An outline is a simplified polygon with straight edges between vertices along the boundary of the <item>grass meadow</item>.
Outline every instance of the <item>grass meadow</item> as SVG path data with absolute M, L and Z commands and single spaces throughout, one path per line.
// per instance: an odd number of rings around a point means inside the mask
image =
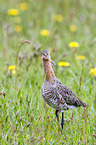
M 3 145 L 54 145 L 96 145 L 96 1 L 92 0 L 46 0 L 28 0 L 24 1 L 14 0 L 5 1 L 1 0 L 0 3 L 0 144 Z M 64 111 L 64 116 L 65 122 L 63 131 L 59 130 L 61 121 L 61 112 L 59 115 L 60 120 L 59 125 L 56 119 L 55 110 L 47 105 L 42 98 L 41 89 L 44 79 L 44 72 L 42 64 L 42 50 L 49 50 L 51 54 L 51 58 L 55 63 L 57 67 L 53 66 L 54 71 L 57 77 L 60 81 L 71 89 L 80 99 L 88 104 L 88 107 L 85 109 L 81 107 L 73 110 Z

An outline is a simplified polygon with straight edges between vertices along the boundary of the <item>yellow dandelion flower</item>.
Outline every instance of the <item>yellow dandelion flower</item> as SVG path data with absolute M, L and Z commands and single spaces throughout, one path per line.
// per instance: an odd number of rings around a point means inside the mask
M 25 3 L 20 3 L 19 6 L 20 10 L 25 11 L 28 9 L 28 3 L 24 2 Z
M 95 68 L 91 68 L 90 72 L 89 72 L 91 76 L 96 76 L 96 66 Z
M 66 62 L 60 62 L 59 61 L 58 66 L 70 66 L 70 63 Z
M 16 9 L 9 9 L 8 11 L 8 15 L 12 15 L 15 16 L 19 15 L 19 11 Z
M 15 66 L 14 65 L 10 65 L 9 67 L 8 65 L 8 70 L 14 70 L 15 68 Z
M 80 55 L 75 58 L 78 60 L 85 60 L 86 58 L 86 56 L 82 55 Z
M 44 36 L 49 36 L 50 35 L 50 31 L 46 29 L 42 29 L 40 32 L 41 35 Z
M 20 17 L 14 17 L 14 22 L 16 23 L 20 23 L 21 19 Z
M 59 14 L 57 15 L 55 15 L 53 19 L 56 21 L 61 22 L 63 20 L 63 16 Z
M 79 47 L 79 43 L 75 42 L 70 42 L 69 45 L 69 47 Z
M 15 28 L 16 33 L 17 32 L 21 32 L 22 31 L 22 27 L 20 25 L 16 25 Z
M 12 74 L 16 74 L 17 71 L 16 70 L 12 70 L 11 72 Z
M 71 32 L 75 32 L 77 30 L 77 26 L 75 25 L 71 25 L 69 28 Z

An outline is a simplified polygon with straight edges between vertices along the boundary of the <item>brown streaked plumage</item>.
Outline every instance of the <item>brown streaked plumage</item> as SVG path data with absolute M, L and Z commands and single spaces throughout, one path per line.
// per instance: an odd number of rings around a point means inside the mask
M 72 89 L 70 89 L 61 83 L 56 77 L 52 68 L 51 63 L 51 62 L 55 65 L 53 61 L 50 58 L 50 52 L 48 50 L 44 50 L 42 54 L 42 60 L 45 73 L 45 79 L 41 89 L 42 95 L 44 99 L 47 103 L 49 106 L 53 107 L 56 111 L 56 118 L 57 116 L 57 112 L 60 111 L 71 109 L 75 108 L 76 107 L 81 107 L 79 106 L 86 107 L 87 105 L 87 104 L 83 102 L 77 97 L 76 96 L 71 90 Z M 62 121 L 63 121 L 62 123 L 64 123 L 63 118 Z M 63 125 L 61 124 L 62 126 L 63 129 Z

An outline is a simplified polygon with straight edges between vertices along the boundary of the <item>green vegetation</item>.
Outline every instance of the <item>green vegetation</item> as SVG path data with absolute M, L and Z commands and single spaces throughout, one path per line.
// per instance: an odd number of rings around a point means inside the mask
M 11 144 L 20 145 L 30 144 L 35 145 L 58 145 L 56 144 L 63 145 L 63 144 L 68 145 L 72 144 L 75 145 L 79 144 L 82 145 L 94 145 L 96 142 L 96 120 L 95 116 L 96 112 L 96 103 L 95 99 L 96 91 L 96 69 L 93 70 L 94 72 L 92 73 L 92 68 L 96 67 L 96 1 L 92 0 L 77 0 L 79 1 L 71 0 L 45 0 L 27 0 L 25 4 L 21 4 L 19 1 L 13 0 L 5 1 L 1 0 L 0 3 L 0 49 L 0 118 L 0 139 L 2 145 L 13 145 Z M 81 107 L 74 110 L 65 111 L 64 115 L 65 121 L 64 128 L 62 132 L 58 130 L 58 124 L 55 115 L 55 110 L 44 103 L 41 93 L 41 87 L 43 83 L 44 79 L 44 73 L 42 65 L 42 51 L 46 49 L 50 51 L 52 60 L 56 63 L 56 67 L 52 66 L 57 77 L 60 81 L 71 89 L 82 101 L 86 102 L 89 106 L 85 109 Z M 79 47 L 69 47 L 69 42 L 77 42 L 79 45 Z M 58 63 L 62 61 L 70 63 L 70 66 L 59 66 Z M 78 60 L 77 57 L 79 55 L 83 55 L 86 57 L 82 60 Z M 9 66 L 14 65 L 16 69 L 10 69 Z M 76 29 L 69 28 L 73 25 L 75 25 Z M 41 32 L 42 29 L 48 30 L 48 32 Z M 31 44 L 23 42 L 27 40 L 31 42 Z M 9 9 L 14 9 L 18 10 L 14 12 L 14 10 L 10 12 Z M 61 120 L 61 112 L 59 116 Z M 5 92 L 5 94 L 1 93 Z

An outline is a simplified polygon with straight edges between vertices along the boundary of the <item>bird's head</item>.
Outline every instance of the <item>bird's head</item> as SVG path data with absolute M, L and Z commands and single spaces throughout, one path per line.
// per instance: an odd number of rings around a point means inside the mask
M 44 50 L 42 53 L 42 60 L 45 61 L 49 61 L 55 66 L 56 66 L 54 62 L 50 59 L 50 52 L 48 50 Z

